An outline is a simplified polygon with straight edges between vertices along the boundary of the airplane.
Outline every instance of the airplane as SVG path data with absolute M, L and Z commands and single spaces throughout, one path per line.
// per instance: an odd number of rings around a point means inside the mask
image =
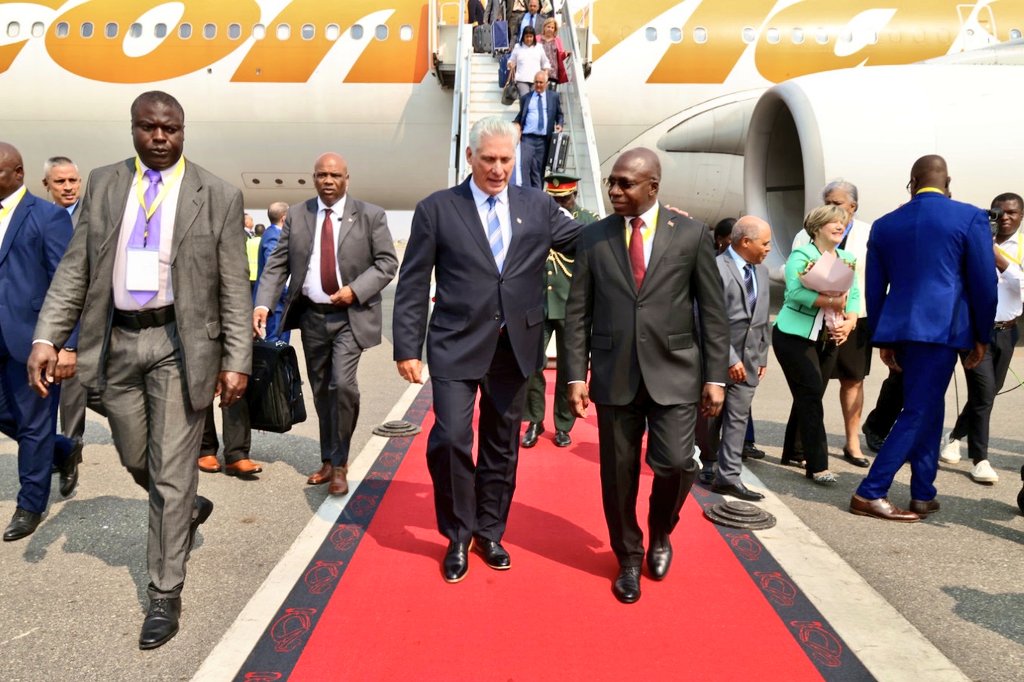
M 604 173 L 620 151 L 639 144 L 657 149 L 663 161 L 662 196 L 710 225 L 722 217 L 754 212 L 775 225 L 778 261 L 824 183 L 841 175 L 861 189 L 860 219 L 870 220 L 898 205 L 912 160 L 925 153 L 943 153 L 950 162 L 954 196 L 983 205 L 998 192 L 1022 188 L 1011 161 L 1024 146 L 1014 116 L 1021 102 L 1013 87 L 1023 58 L 1024 0 L 852 0 L 844 3 L 816 0 L 566 0 L 577 23 L 589 27 L 591 69 L 585 86 Z M 246 206 L 262 207 L 276 200 L 297 202 L 312 194 L 310 166 L 320 151 L 337 148 L 349 160 L 352 193 L 390 209 L 411 209 L 420 198 L 445 185 L 451 145 L 452 92 L 441 87 L 431 67 L 435 45 L 431 20 L 457 22 L 458 3 L 435 0 L 349 0 L 343 3 L 285 0 L 136 0 L 0 0 L 0 120 L 4 138 L 20 148 L 31 171 L 54 153 L 73 157 L 84 172 L 128 154 L 128 104 L 144 89 L 164 89 L 178 97 L 186 110 L 186 155 L 244 190 Z

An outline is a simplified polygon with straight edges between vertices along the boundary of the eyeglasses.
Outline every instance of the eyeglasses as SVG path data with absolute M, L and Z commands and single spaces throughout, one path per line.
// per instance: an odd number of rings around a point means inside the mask
M 609 190 L 617 186 L 623 191 L 627 191 L 644 182 L 651 182 L 650 178 L 637 181 L 626 180 L 626 179 L 613 176 L 604 178 L 603 183 Z

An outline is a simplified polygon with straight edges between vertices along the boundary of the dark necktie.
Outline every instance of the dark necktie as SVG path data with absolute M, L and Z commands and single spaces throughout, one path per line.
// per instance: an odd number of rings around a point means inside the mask
M 754 266 L 748 263 L 744 267 L 744 283 L 746 292 L 746 296 L 749 312 L 753 314 L 757 299 L 754 284 Z
M 543 93 L 539 93 L 535 91 L 535 98 L 537 106 L 538 120 L 539 122 L 538 127 L 541 135 L 546 135 L 546 119 L 544 110 Z
M 644 226 L 644 221 L 639 216 L 631 219 L 631 225 L 632 229 L 628 251 L 631 268 L 638 292 L 641 287 L 645 276 L 646 268 L 644 257 L 644 248 L 642 230 Z
M 337 292 L 339 288 L 336 270 L 336 259 L 332 223 L 330 219 L 332 209 L 326 208 L 322 230 L 320 248 L 320 265 L 321 285 L 324 292 L 329 296 Z

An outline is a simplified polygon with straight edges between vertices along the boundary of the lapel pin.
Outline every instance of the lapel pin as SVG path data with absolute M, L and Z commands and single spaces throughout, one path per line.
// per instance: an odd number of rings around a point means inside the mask
M 517 217 L 516 220 L 517 224 L 522 224 L 522 219 Z
M 673 220 L 669 220 L 667 223 L 667 224 L 669 227 L 673 227 L 675 223 L 674 222 Z

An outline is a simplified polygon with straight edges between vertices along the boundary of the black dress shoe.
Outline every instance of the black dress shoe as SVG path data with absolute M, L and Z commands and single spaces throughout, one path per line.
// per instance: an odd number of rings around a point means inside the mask
M 738 483 L 725 485 L 716 484 L 712 486 L 712 491 L 722 495 L 727 495 L 751 502 L 761 500 L 765 497 L 762 493 L 748 489 L 742 482 L 736 482 Z
M 1018 505 L 1022 514 L 1024 514 L 1024 487 L 1022 487 L 1021 491 L 1018 493 L 1017 500 Z M 1022 465 L 1021 470 L 1021 476 L 1023 482 L 1024 480 L 1024 465 Z
M 865 457 L 854 456 L 848 448 L 844 447 L 843 450 L 843 456 L 844 460 L 858 467 L 866 468 L 870 466 L 870 461 Z
M 139 648 L 145 650 L 157 648 L 171 639 L 178 631 L 178 626 L 181 608 L 181 601 L 179 596 L 178 598 L 170 598 L 152 599 L 145 619 L 142 628 L 139 640 Z
M 521 446 L 525 448 L 530 448 L 535 446 L 539 437 L 544 431 L 543 425 L 535 422 L 531 422 L 522 437 Z
M 751 441 L 744 442 L 742 453 L 742 459 L 752 459 L 757 460 L 764 459 L 766 455 L 764 451 L 756 447 L 756 445 Z
M 568 447 L 573 442 L 568 432 L 560 430 L 556 430 L 554 439 L 554 444 L 558 447 Z
M 198 527 L 208 519 L 212 513 L 214 505 L 209 499 L 197 495 L 195 502 L 196 513 L 189 526 L 189 554 L 194 544 L 195 537 Z
M 615 596 L 620 602 L 629 604 L 637 601 L 641 597 L 640 584 L 640 578 L 641 570 L 639 566 L 625 566 L 620 568 L 619 573 L 613 584 L 613 592 Z
M 58 467 L 59 479 L 59 491 L 62 497 L 66 498 L 71 495 L 77 485 L 79 478 L 79 465 L 82 460 L 82 456 L 83 442 L 76 442 L 73 448 L 69 453 L 64 463 Z
M 651 532 L 651 544 L 647 553 L 647 564 L 651 577 L 656 580 L 662 580 L 666 576 L 671 564 L 673 553 L 672 547 L 669 538 L 667 534 L 656 534 Z
M 479 537 L 475 537 L 473 545 L 473 549 L 479 553 L 490 568 L 497 570 L 508 570 L 510 567 L 510 556 L 500 543 Z
M 3 541 L 12 541 L 20 539 L 32 534 L 36 529 L 41 521 L 41 514 L 33 513 L 18 507 L 14 513 L 11 521 L 5 530 L 3 536 Z
M 715 473 L 713 467 L 709 466 L 706 468 L 702 468 L 698 475 L 698 479 L 701 484 L 709 486 L 713 484 L 715 477 Z
M 879 452 L 886 438 L 871 430 L 866 424 L 862 426 L 862 431 L 865 437 L 865 443 L 868 449 L 876 453 Z
M 467 543 L 451 542 L 448 547 L 442 564 L 444 580 L 449 583 L 456 583 L 464 579 L 468 571 L 468 547 Z

